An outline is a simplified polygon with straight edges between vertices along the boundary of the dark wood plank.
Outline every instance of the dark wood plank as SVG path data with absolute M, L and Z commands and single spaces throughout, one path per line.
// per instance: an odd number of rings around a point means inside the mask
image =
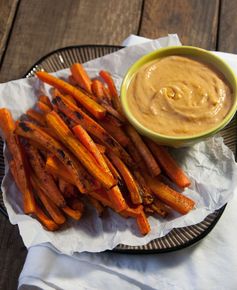
M 218 16 L 219 0 L 165 0 L 145 0 L 143 15 L 141 24 L 140 35 L 152 38 L 156 38 L 167 35 L 169 33 L 177 33 L 184 45 L 190 45 L 197 46 L 208 49 L 215 49 L 216 47 L 217 26 L 218 20 Z
M 138 32 L 139 23 L 142 4 L 142 0 L 124 0 L 120 1 L 114 0 L 107 0 L 101 1 L 93 0 L 89 1 L 85 0 L 40 0 L 22 0 L 20 4 L 14 26 L 9 43 L 8 49 L 5 55 L 1 69 L 0 80 L 2 82 L 21 77 L 29 68 L 32 64 L 45 54 L 55 49 L 65 46 L 77 44 L 120 44 L 123 39 L 129 34 Z
M 235 0 L 222 0 L 221 3 L 221 7 L 219 29 L 218 46 L 218 50 L 226 52 L 237 53 L 237 19 L 236 15 L 237 7 L 237 1 Z
M 18 2 L 20 2 L 17 0 L 0 0 L 0 63 L 6 47 L 7 41 L 12 25 L 16 10 Z
M 26 248 L 24 246 L 17 227 L 10 224 L 10 222 L 0 213 L 0 262 L 1 260 L 0 267 L 0 289 L 14 290 L 17 289 L 18 278 L 23 266 L 27 252 Z

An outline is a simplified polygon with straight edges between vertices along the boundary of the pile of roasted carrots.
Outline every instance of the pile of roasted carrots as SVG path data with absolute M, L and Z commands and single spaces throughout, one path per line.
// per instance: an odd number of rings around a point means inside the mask
M 67 82 L 42 71 L 36 73 L 37 77 L 42 81 L 52 86 L 52 102 L 48 96 L 39 96 L 35 109 L 29 109 L 18 121 L 14 121 L 9 111 L 4 108 L 0 109 L 0 125 L 9 151 L 11 155 L 10 166 L 11 173 L 23 197 L 24 212 L 37 218 L 45 228 L 52 231 L 57 229 L 65 223 L 67 216 L 79 221 L 85 209 L 85 203 L 89 203 L 96 208 L 100 216 L 107 206 L 126 218 L 131 217 L 136 219 L 141 234 L 145 235 L 151 231 L 147 216 L 151 214 L 157 214 L 164 218 L 172 209 L 182 214 L 189 212 L 194 206 L 195 202 L 165 184 L 164 174 L 181 189 L 190 185 L 190 181 L 165 148 L 141 136 L 137 132 L 127 121 L 122 112 L 119 96 L 112 78 L 108 72 L 101 70 L 98 78 L 91 80 L 81 64 L 77 63 L 71 66 L 71 73 Z

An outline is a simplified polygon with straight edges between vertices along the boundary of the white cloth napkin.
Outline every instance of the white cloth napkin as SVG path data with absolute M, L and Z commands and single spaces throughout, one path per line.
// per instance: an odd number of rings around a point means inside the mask
M 19 289 L 43 289 L 47 290 L 58 289 L 121 289 L 145 289 L 184 290 L 194 289 L 198 290 L 207 289 L 211 290 L 232 289 L 237 289 L 237 279 L 236 275 L 237 263 L 237 250 L 236 246 L 237 234 L 237 229 L 234 224 L 237 219 L 237 195 L 233 200 L 229 203 L 221 219 L 211 233 L 199 243 L 189 248 L 176 252 L 163 254 L 143 255 L 130 255 L 110 253 L 111 252 L 96 254 L 88 253 L 76 254 L 69 256 L 58 253 L 50 244 L 44 244 L 30 248 L 27 257 L 25 264 L 19 279 Z M 132 35 L 124 41 L 123 45 L 132 45 L 149 40 Z M 223 53 L 219 53 L 229 64 L 235 67 L 237 72 L 237 56 Z

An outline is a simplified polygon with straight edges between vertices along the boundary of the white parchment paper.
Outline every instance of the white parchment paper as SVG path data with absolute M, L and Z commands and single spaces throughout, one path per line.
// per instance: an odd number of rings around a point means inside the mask
M 222 206 L 232 198 L 236 191 L 237 179 L 237 169 L 233 154 L 229 148 L 224 145 L 222 138 L 216 137 L 188 148 L 173 150 L 176 159 L 185 170 L 192 182 L 192 186 L 183 193 L 196 201 L 196 208 L 184 217 L 174 212 L 169 218 L 164 220 L 160 218 L 150 217 L 151 231 L 147 236 L 143 237 L 139 234 L 136 223 L 133 219 L 125 219 L 109 209 L 100 219 L 93 208 L 88 207 L 82 219 L 78 222 L 71 221 L 59 231 L 52 233 L 45 230 L 37 220 L 23 214 L 22 209 L 21 194 L 17 189 L 9 171 L 7 161 L 8 155 L 5 149 L 6 167 L 2 187 L 4 202 L 8 212 L 11 223 L 18 224 L 21 236 L 26 247 L 42 243 L 49 242 L 60 251 L 67 254 L 86 251 L 91 252 L 99 252 L 110 249 L 121 243 L 132 246 L 145 244 L 154 239 L 163 236 L 174 228 L 187 226 L 200 222 L 209 214 Z M 119 89 L 123 77 L 130 65 L 146 53 L 170 45 L 181 45 L 177 35 L 171 35 L 160 39 L 128 47 L 109 55 L 87 62 L 85 66 L 91 77 L 95 77 L 100 69 L 111 71 Z M 43 91 L 48 93 L 50 87 L 42 85 L 38 79 L 33 78 L 13 81 L 0 85 L 0 107 L 8 107 L 13 115 L 16 119 L 36 102 L 36 95 Z M 60 77 L 66 77 L 70 71 L 62 70 L 55 74 Z M 237 70 L 237 61 L 235 67 Z

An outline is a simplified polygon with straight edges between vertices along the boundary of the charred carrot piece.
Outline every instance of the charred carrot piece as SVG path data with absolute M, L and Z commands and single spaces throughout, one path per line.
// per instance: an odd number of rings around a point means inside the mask
M 108 196 L 112 204 L 115 211 L 120 212 L 126 209 L 127 207 L 126 201 L 125 200 L 118 186 L 115 186 L 108 191 L 107 192 Z
M 121 177 L 120 175 L 114 166 L 107 157 L 108 156 L 104 155 L 104 159 L 108 167 L 112 174 L 116 179 L 120 179 Z
M 4 139 L 5 138 L 7 142 L 8 140 L 12 135 L 14 133 L 15 127 L 15 123 L 9 110 L 5 108 L 1 108 L 3 109 L 0 109 L 0 127 L 4 135 Z
M 102 155 L 103 154 L 107 151 L 106 150 L 105 146 L 101 145 L 102 144 L 95 143 L 96 146 Z
M 107 206 L 113 209 L 114 207 L 109 197 L 107 192 L 103 189 L 100 189 L 90 192 L 89 193 L 90 196 L 94 198 L 100 202 L 105 206 Z
M 46 168 L 49 173 L 54 174 L 59 177 L 63 179 L 67 182 L 71 184 L 74 184 L 75 182 L 70 173 L 63 163 L 54 156 L 52 156 L 48 155 L 47 158 L 46 164 Z
M 109 113 L 110 114 L 121 122 L 124 123 L 126 121 L 125 117 L 111 106 L 111 105 L 104 102 L 101 103 L 104 108 L 106 109 L 107 113 Z
M 82 144 L 88 149 L 95 159 L 99 166 L 100 165 L 105 171 L 106 172 L 110 172 L 106 163 L 103 157 L 103 156 L 94 142 L 86 131 L 82 126 L 78 125 L 74 127 L 72 129 L 75 135 Z
M 66 98 L 67 100 L 76 106 L 77 106 L 77 104 L 75 100 L 72 96 L 68 95 L 63 95 L 58 89 L 54 88 L 52 90 L 52 94 L 54 98 L 58 96 Z M 51 105 L 54 107 L 55 107 L 53 104 Z
M 63 208 L 63 210 L 67 215 L 73 219 L 78 220 L 80 220 L 81 216 L 82 218 L 83 210 L 73 209 L 68 206 L 67 206 Z
M 74 63 L 70 68 L 72 75 L 74 79 L 77 83 L 78 85 L 84 89 L 89 93 L 92 94 L 92 91 L 91 86 L 92 82 L 84 68 L 80 63 Z
M 128 125 L 126 128 L 127 129 L 127 133 L 131 139 L 134 145 L 135 146 L 136 146 L 143 159 L 146 164 L 148 170 L 153 177 L 159 175 L 161 171 L 160 172 L 160 168 L 150 151 L 146 145 L 143 141 L 141 137 L 133 127 Z
M 124 163 L 114 154 L 113 153 L 109 153 L 109 156 L 115 166 L 120 173 L 124 180 L 127 186 L 127 188 L 130 193 L 131 200 L 133 203 L 134 204 L 140 204 L 142 203 L 142 199 L 140 195 L 138 186 L 131 173 Z
M 149 222 L 144 212 L 143 211 L 137 216 L 136 220 L 140 231 L 142 235 L 145 235 L 149 233 L 151 229 L 150 226 Z
M 162 201 L 173 209 L 180 213 L 181 214 L 186 214 L 191 210 L 192 210 L 195 204 L 193 200 L 178 192 L 177 192 L 171 188 L 167 185 L 157 179 L 146 176 L 146 181 L 147 179 L 148 184 L 155 195 Z
M 77 194 L 73 185 L 70 183 L 61 178 L 59 178 L 58 183 L 59 188 L 61 192 L 64 197 L 65 198 L 69 198 L 76 197 L 77 195 Z
M 54 221 L 56 223 L 60 225 L 64 224 L 66 220 L 64 216 L 60 210 L 52 201 L 43 191 L 41 188 L 41 186 L 40 182 L 35 175 L 31 173 L 31 181 L 35 192 L 41 201 L 48 213 Z
M 38 100 L 46 105 L 52 110 L 53 109 L 52 106 L 51 102 L 48 96 L 44 95 L 40 95 L 38 98 Z
M 83 212 L 84 208 L 84 205 L 82 201 L 75 197 L 76 198 L 73 198 L 69 200 L 69 204 L 72 209 L 77 210 L 81 212 Z
M 101 122 L 100 123 L 111 136 L 120 144 L 125 147 L 128 145 L 129 141 L 128 137 L 126 135 L 123 130 L 119 127 L 114 127 L 112 124 L 105 121 Z
M 29 144 L 27 147 L 26 145 L 26 151 L 30 161 L 31 166 L 40 182 L 41 186 L 45 193 L 57 206 L 62 207 L 66 205 L 64 197 L 62 195 L 58 189 L 51 175 L 46 171 L 44 162 L 39 154 L 38 150 Z M 36 181 L 37 182 L 35 177 L 35 179 L 33 179 L 35 185 Z
M 101 74 L 100 75 L 108 86 L 110 93 L 112 97 L 112 103 L 115 109 L 119 111 L 121 111 L 121 105 L 119 97 L 117 92 L 116 87 L 112 78 L 109 72 L 101 70 L 99 74 Z
M 136 163 L 138 168 L 142 170 L 146 170 L 147 168 L 145 163 L 142 157 L 137 148 L 132 142 L 129 138 L 129 141 L 125 148 Z
M 92 79 L 91 88 L 93 93 L 97 98 L 99 103 L 101 103 L 106 100 L 104 94 L 103 85 L 99 80 L 95 79 L 93 81 Z
M 153 201 L 153 202 L 150 206 L 156 214 L 157 213 L 160 217 L 161 216 L 164 218 L 168 216 L 166 215 L 168 215 L 170 211 L 166 205 L 162 202 L 161 201 L 156 199 L 156 200 Z
M 19 140 L 18 136 L 14 134 L 15 127 L 15 123 L 9 110 L 4 108 L 0 110 L 0 127 L 2 131 L 8 147 L 12 157 L 14 161 L 14 168 L 11 169 L 12 172 L 14 172 L 14 176 L 17 180 L 16 182 L 23 196 L 23 200 L 24 212 L 27 214 L 34 213 L 35 209 L 35 200 L 31 189 L 30 182 L 28 178 L 27 169 L 27 161 L 24 155 L 24 152 Z
M 153 194 L 139 170 L 134 170 L 133 173 L 137 182 L 139 186 L 139 192 L 142 198 L 142 201 L 144 205 L 148 205 L 152 203 L 154 199 L 154 198 Z
M 107 87 L 105 86 L 103 86 L 104 96 L 106 97 L 107 101 L 111 106 L 112 104 L 112 99 L 109 91 Z
M 85 193 L 98 187 L 94 180 L 75 159 L 61 144 L 49 135 L 36 125 L 26 121 L 17 123 L 16 132 L 17 134 L 26 138 L 34 141 L 40 144 L 58 158 L 64 165 L 70 173 L 75 185 L 76 185 L 80 192 Z
M 28 116 L 37 122 L 39 125 L 44 126 L 45 126 L 46 122 L 45 121 L 44 115 L 38 112 L 33 109 L 29 109 L 28 111 L 27 109 L 26 115 Z
M 43 211 L 38 205 L 36 205 L 35 214 L 35 215 L 37 218 L 46 229 L 50 231 L 54 231 L 59 229 L 58 223 L 57 225 L 53 220 L 48 217 L 47 216 Z
M 139 216 L 143 210 L 143 206 L 141 205 L 138 206 L 133 208 L 131 207 L 126 207 L 128 208 L 123 211 L 119 213 L 121 214 L 121 215 L 127 218 L 129 217 L 133 217 L 135 218 Z
M 40 101 L 39 100 L 36 104 L 37 106 L 41 111 L 45 113 L 49 113 L 52 109 L 46 104 Z
M 81 125 L 84 129 L 97 138 L 107 147 L 110 149 L 124 161 L 128 166 L 133 167 L 135 164 L 131 158 L 121 145 L 102 127 L 79 108 L 64 98 L 59 96 L 54 99 L 54 103 L 58 106 L 58 109 L 66 115 L 76 123 Z
M 52 111 L 52 112 L 46 115 L 47 124 L 52 128 L 57 135 L 60 136 L 61 140 L 74 154 L 91 174 L 93 176 L 106 188 L 108 189 L 115 185 L 116 181 L 111 175 L 106 172 L 99 166 L 95 163 L 95 159 L 91 155 L 87 149 L 79 142 L 77 140 L 73 135 L 70 130 L 56 112 Z
M 95 117 L 99 119 L 103 118 L 106 114 L 106 110 L 100 105 L 86 95 L 81 91 L 69 84 L 64 81 L 57 78 L 45 72 L 41 71 L 36 73 L 37 77 L 44 82 L 45 82 L 63 92 L 70 95 L 77 101 L 85 108 Z
M 188 187 L 191 183 L 190 181 L 184 172 L 174 159 L 167 150 L 167 149 L 154 143 L 153 141 L 147 139 L 147 143 L 150 149 L 162 168 L 172 181 L 180 187 L 185 188 L 183 187 Z
M 69 83 L 74 86 L 77 86 L 77 82 L 76 81 L 71 74 L 70 76 L 69 74 L 68 81 Z

